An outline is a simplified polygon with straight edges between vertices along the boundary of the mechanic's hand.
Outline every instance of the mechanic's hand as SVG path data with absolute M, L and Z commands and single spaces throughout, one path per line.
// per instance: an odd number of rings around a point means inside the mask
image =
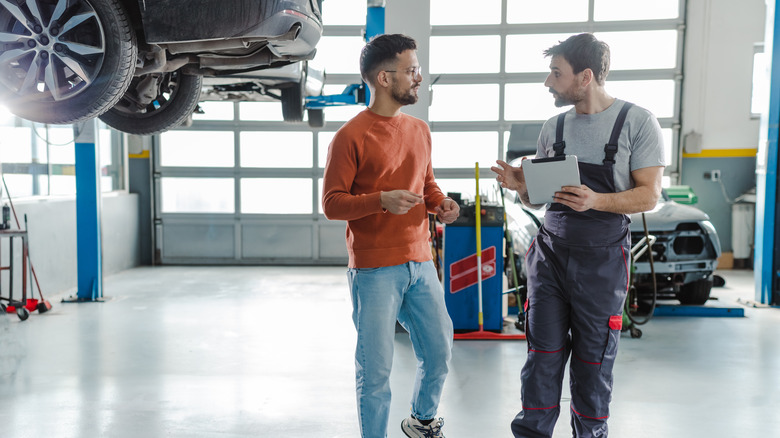
M 579 186 L 565 186 L 560 189 L 562 190 L 554 193 L 554 201 L 558 202 L 571 208 L 576 211 L 581 212 L 595 208 L 602 194 L 594 192 L 588 187 L 584 185 Z
M 435 211 L 439 220 L 444 224 L 449 224 L 453 222 L 458 218 L 459 214 L 459 206 L 456 202 L 449 198 L 445 198 L 440 205 L 436 207 Z
M 501 160 L 497 160 L 496 163 L 501 167 L 494 166 L 490 169 L 497 174 L 496 180 L 501 184 L 501 187 L 517 191 L 525 190 L 525 180 L 523 171 L 520 166 L 514 167 Z M 521 161 L 526 159 L 524 156 Z
M 395 191 L 381 192 L 380 199 L 382 208 L 394 214 L 406 214 L 410 209 L 419 204 L 423 203 L 423 196 L 406 190 L 393 190 Z

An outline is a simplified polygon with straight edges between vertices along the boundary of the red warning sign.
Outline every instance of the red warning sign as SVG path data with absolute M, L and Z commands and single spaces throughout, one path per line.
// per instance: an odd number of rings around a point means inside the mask
M 477 260 L 476 253 L 450 264 L 450 293 L 455 293 L 478 283 Z M 492 246 L 482 250 L 482 280 L 496 276 L 496 247 Z

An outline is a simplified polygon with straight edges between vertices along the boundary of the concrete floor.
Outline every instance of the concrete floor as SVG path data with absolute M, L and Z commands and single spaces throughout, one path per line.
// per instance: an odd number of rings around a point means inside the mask
M 328 438 L 358 436 L 354 401 L 353 354 L 355 338 L 344 268 L 322 267 L 165 267 L 132 269 L 105 279 L 104 292 L 108 300 L 102 303 L 64 304 L 52 296 L 53 311 L 21 322 L 14 316 L 0 316 L 0 438 L 184 437 L 269 437 Z M 610 423 L 611 436 L 629 438 L 780 437 L 780 310 L 744 307 L 735 299 L 753 299 L 753 271 L 719 271 L 727 280 L 726 287 L 713 289 L 714 305 L 743 307 L 746 318 L 663 317 L 644 325 L 641 340 L 623 335 L 615 371 L 615 386 Z M 526 356 L 524 341 L 457 341 L 439 415 L 446 419 L 445 431 L 448 438 L 510 437 L 509 423 L 519 409 L 519 373 Z M 415 362 L 408 336 L 398 333 L 392 381 L 393 399 L 389 437 L 402 437 L 398 424 L 408 413 Z M 561 416 L 554 437 L 569 437 L 568 395 L 565 391 Z

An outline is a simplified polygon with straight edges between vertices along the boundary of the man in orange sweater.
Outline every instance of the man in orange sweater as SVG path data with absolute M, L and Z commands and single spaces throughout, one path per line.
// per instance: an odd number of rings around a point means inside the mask
M 396 319 L 408 332 L 419 363 L 411 403 L 411 416 L 402 421 L 401 428 L 408 437 L 442 437 L 443 419 L 435 419 L 451 353 L 453 330 L 429 246 L 428 213 L 436 213 L 442 223 L 451 223 L 459 216 L 458 204 L 445 196 L 434 180 L 431 161 L 431 135 L 426 122 L 400 112 L 402 106 L 416 103 L 422 76 L 416 53 L 416 41 L 406 36 L 397 34 L 376 36 L 363 48 L 360 60 L 361 76 L 370 88 L 371 101 L 366 109 L 344 125 L 336 134 L 329 149 L 323 184 L 323 210 L 328 219 L 347 220 L 346 238 L 349 257 L 348 277 L 353 305 L 353 321 L 357 330 L 356 365 L 356 387 L 360 429 L 362 438 L 386 438 L 391 396 L 389 378 L 392 364 Z

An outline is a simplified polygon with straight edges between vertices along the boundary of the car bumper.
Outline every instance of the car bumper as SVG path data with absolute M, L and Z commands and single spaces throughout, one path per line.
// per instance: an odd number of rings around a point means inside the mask
M 653 269 L 656 274 L 665 274 L 684 273 L 697 271 L 706 272 L 711 272 L 715 270 L 717 266 L 717 260 L 696 260 L 694 261 L 664 262 L 654 262 Z M 633 264 L 635 274 L 651 274 L 650 264 L 646 262 L 637 262 Z

